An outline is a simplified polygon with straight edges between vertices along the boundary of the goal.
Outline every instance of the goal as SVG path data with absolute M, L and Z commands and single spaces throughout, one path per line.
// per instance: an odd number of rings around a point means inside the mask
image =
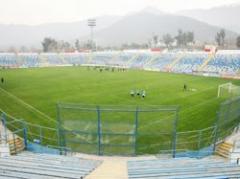
M 229 97 L 240 96 L 240 86 L 235 85 L 230 82 L 231 83 L 228 83 L 222 84 L 218 86 L 218 92 L 217 97 Z

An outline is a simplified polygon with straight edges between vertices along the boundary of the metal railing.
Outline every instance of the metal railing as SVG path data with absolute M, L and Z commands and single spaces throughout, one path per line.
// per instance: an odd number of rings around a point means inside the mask
M 119 122 L 117 124 L 100 117 L 101 112 L 99 107 L 95 109 L 82 108 L 79 114 L 75 112 L 80 107 L 71 104 L 63 108 L 68 110 L 73 109 L 75 113 L 67 112 L 68 117 L 72 117 L 76 119 L 74 115 L 79 116 L 83 110 L 90 111 L 94 116 L 96 113 L 97 120 L 88 122 L 88 125 L 93 125 L 93 128 L 89 128 L 89 131 L 80 130 L 72 130 L 65 128 L 61 125 L 63 118 L 60 119 L 59 128 L 54 128 L 33 124 L 20 119 L 16 119 L 4 113 L 1 116 L 1 120 L 4 132 L 0 133 L 2 140 L 8 141 L 7 129 L 11 131 L 15 134 L 23 139 L 27 149 L 28 142 L 37 143 L 42 146 L 59 150 L 61 154 L 65 154 L 73 152 L 79 152 L 78 148 L 84 149 L 86 153 L 93 149 L 97 152 L 94 154 L 99 154 L 99 148 L 102 153 L 105 149 L 116 150 L 126 148 L 135 155 L 148 154 L 167 154 L 171 153 L 173 157 L 181 155 L 193 154 L 195 156 L 206 153 L 213 153 L 217 144 L 233 133 L 239 132 L 240 128 L 240 97 L 223 102 L 217 115 L 215 125 L 203 129 L 190 131 L 177 131 L 177 126 L 173 126 L 173 133 L 169 133 L 162 131 L 145 131 L 143 130 L 146 124 L 147 123 L 141 124 L 141 118 L 145 111 L 147 114 L 143 117 L 148 119 L 152 112 L 156 111 L 160 114 L 164 111 L 166 111 L 166 108 L 162 110 L 155 107 L 154 109 L 149 108 L 139 111 L 139 108 L 131 109 L 127 107 L 124 109 L 115 108 L 113 110 L 109 107 L 102 111 L 103 116 L 112 111 L 117 111 L 117 113 L 130 114 L 134 115 L 131 125 L 128 121 L 120 121 L 123 125 L 119 127 L 128 127 L 131 129 L 131 133 L 117 129 Z M 173 111 L 172 119 L 177 121 L 178 116 L 174 108 L 168 109 L 167 110 Z M 124 140 L 131 140 L 129 143 L 125 144 L 120 143 L 119 135 Z M 150 143 L 148 141 L 141 141 L 143 136 L 155 142 Z M 68 123 L 71 118 L 66 118 L 66 122 Z M 109 139 L 113 143 L 106 143 Z M 148 153 L 148 151 L 154 151 L 154 153 Z M 175 121 L 172 125 L 177 125 Z M 83 122 L 82 127 L 86 127 Z M 161 126 L 155 129 L 161 129 Z M 70 143 L 72 145 L 65 145 Z M 99 147 L 99 141 L 101 145 Z
M 25 149 L 28 149 L 28 145 L 29 143 L 33 143 L 41 145 L 41 147 L 43 147 L 59 150 L 59 154 L 64 155 L 71 155 L 71 149 L 66 147 L 62 147 L 58 145 L 59 143 L 58 131 L 57 129 L 39 125 L 33 124 L 20 119 L 17 119 L 10 116 L 5 113 L 2 113 L 0 123 L 1 121 L 1 129 L 4 130 L 0 132 L 0 142 L 9 143 L 11 140 L 11 149 L 16 153 L 18 153 L 18 150 L 16 144 L 17 139 L 20 138 L 24 143 Z

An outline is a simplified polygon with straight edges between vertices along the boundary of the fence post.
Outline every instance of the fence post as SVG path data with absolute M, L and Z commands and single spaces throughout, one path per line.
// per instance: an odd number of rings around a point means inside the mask
M 219 122 L 220 114 L 221 113 L 217 112 L 217 117 L 215 126 L 214 130 L 215 130 L 213 142 L 213 153 L 215 151 L 216 147 L 217 140 L 218 136 L 218 132 Z
M 98 126 L 96 127 L 98 127 L 97 131 L 98 143 L 98 155 L 102 155 L 101 146 L 101 115 L 100 108 L 101 107 L 97 106 L 97 114 Z
M 57 118 L 58 124 L 57 122 L 58 136 L 58 143 L 59 147 L 65 147 L 66 145 L 65 141 L 64 130 L 62 128 L 60 113 L 59 104 L 59 102 L 56 106 L 57 110 L 56 108 L 57 112 Z M 60 155 L 62 155 L 62 150 L 60 150 Z
M 137 106 L 135 114 L 135 128 L 134 139 L 135 137 L 134 142 L 134 153 L 136 157 L 137 154 L 137 144 L 138 130 L 138 119 L 139 109 Z
M 172 154 L 173 158 L 177 157 L 176 156 L 176 152 L 177 138 L 177 127 L 178 117 L 178 113 L 179 109 L 177 109 L 176 112 L 176 114 L 173 126 L 173 142 L 172 151 L 173 149 Z
M 4 140 L 6 144 L 8 141 L 7 127 L 6 124 L 6 117 L 5 113 L 2 113 L 1 116 L 1 120 L 3 127 L 4 131 L 3 135 L 4 133 Z
M 200 157 L 201 141 L 202 139 L 202 130 L 199 130 L 198 133 L 198 157 Z
M 25 121 L 23 121 L 23 135 L 25 147 L 27 150 L 28 146 L 26 145 L 28 145 L 27 138 L 27 126 Z
M 39 126 L 39 132 L 40 140 L 40 144 L 42 144 L 42 137 L 43 139 L 42 135 L 43 137 L 42 132 L 42 128 L 43 127 Z
M 198 151 L 201 147 L 201 143 L 202 137 L 202 130 L 199 130 L 198 135 Z
M 15 134 L 16 133 L 12 133 L 13 138 L 14 148 L 15 154 L 17 154 L 17 149 L 16 143 L 15 139 L 16 141 Z
M 59 116 L 60 118 L 59 110 L 59 106 L 57 103 L 56 107 L 57 113 L 57 118 L 58 124 L 57 122 L 57 127 L 58 133 L 57 131 L 58 135 L 58 142 L 59 148 L 61 145 L 61 139 L 60 135 L 61 131 L 60 133 L 61 124 L 60 126 L 60 121 Z

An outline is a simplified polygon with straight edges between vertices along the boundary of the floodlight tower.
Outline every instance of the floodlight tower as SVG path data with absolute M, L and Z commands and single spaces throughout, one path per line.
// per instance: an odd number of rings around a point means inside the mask
M 94 39 L 93 34 L 93 29 L 96 25 L 96 19 L 88 19 L 88 26 L 90 27 L 91 33 L 91 49 L 93 52 L 94 44 L 94 40 L 93 37 Z

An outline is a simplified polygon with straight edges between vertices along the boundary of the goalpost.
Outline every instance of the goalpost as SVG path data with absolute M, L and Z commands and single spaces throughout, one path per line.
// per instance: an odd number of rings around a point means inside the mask
M 235 85 L 230 82 L 228 83 L 222 84 L 218 86 L 218 92 L 217 97 L 225 97 L 223 96 L 227 97 L 240 96 L 240 86 Z

